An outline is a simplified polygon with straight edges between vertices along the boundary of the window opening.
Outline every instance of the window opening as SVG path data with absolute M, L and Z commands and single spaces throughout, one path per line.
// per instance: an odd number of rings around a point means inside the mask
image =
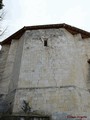
M 44 46 L 47 46 L 48 45 L 47 40 L 44 40 Z

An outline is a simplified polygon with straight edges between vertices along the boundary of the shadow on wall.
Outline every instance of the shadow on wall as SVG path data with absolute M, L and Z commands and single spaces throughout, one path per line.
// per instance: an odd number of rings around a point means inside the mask
M 2 94 L 0 94 L 0 113 L 4 114 L 5 113 L 12 113 L 10 112 L 11 110 L 11 102 L 9 102 L 6 100 L 4 95 Z
M 49 120 L 51 119 L 47 116 L 36 116 L 22 115 L 17 115 L 19 116 L 15 115 L 10 115 L 12 116 L 5 115 L 7 116 L 2 116 L 0 119 L 1 120 Z

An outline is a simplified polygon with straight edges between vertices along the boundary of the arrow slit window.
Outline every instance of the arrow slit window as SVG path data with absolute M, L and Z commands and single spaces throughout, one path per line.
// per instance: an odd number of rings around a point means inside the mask
M 48 42 L 47 39 L 44 39 L 44 46 L 48 47 L 46 46 L 48 46 Z

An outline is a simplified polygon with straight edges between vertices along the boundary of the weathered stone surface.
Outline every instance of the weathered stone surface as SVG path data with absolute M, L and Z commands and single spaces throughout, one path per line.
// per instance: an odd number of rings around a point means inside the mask
M 87 62 L 90 57 L 90 38 L 83 40 L 80 34 L 74 35 L 70 34 L 67 30 L 63 29 L 59 28 L 61 29 L 54 29 L 30 30 L 26 31 L 22 37 L 18 40 L 13 40 L 11 43 L 9 51 L 7 55 L 7 60 L 5 66 L 4 72 L 3 73 L 3 77 L 1 77 L 1 85 L 3 88 L 1 93 L 9 94 L 8 98 L 11 98 L 13 102 L 13 112 L 15 113 L 22 112 L 21 105 L 22 107 L 22 101 L 24 100 L 28 101 L 33 111 L 40 111 L 53 116 L 57 116 L 58 117 L 54 119 L 60 120 L 59 117 L 63 116 L 63 113 L 67 113 L 68 115 L 68 111 L 71 115 L 75 115 L 75 114 L 79 115 L 84 116 L 84 115 L 89 116 L 90 110 L 90 92 L 89 94 L 90 86 L 89 71 L 90 66 L 88 62 Z M 44 40 L 47 40 L 47 46 L 44 45 Z M 10 93 L 14 94 L 10 97 Z M 7 100 L 10 101 L 10 99 Z
M 59 111 L 65 112 L 68 111 L 72 113 L 85 113 L 89 112 L 90 107 L 89 106 L 89 98 L 87 97 L 90 97 L 87 87 L 87 77 L 88 73 L 87 71 L 88 65 L 87 60 L 89 55 L 86 50 L 87 41 L 90 41 L 90 39 L 86 40 L 86 41 L 82 39 L 80 35 L 73 36 L 68 32 L 64 29 L 50 29 L 48 30 L 38 30 L 28 31 L 25 33 L 24 40 L 22 56 L 18 85 L 18 88 L 15 97 L 14 107 L 13 112 L 21 111 L 20 110 L 20 106 L 22 102 L 24 99 L 28 101 L 33 109 L 36 110 L 44 111 L 48 113 L 51 113 Z M 46 48 L 44 45 L 44 39 L 48 39 L 48 45 Z M 90 49 L 89 46 L 88 49 Z
M 3 90 L 5 89 L 2 87 L 3 79 L 3 74 L 4 72 L 7 59 L 10 46 L 11 45 L 4 45 L 3 47 L 2 45 L 2 50 L 0 52 L 0 94 L 4 94 Z

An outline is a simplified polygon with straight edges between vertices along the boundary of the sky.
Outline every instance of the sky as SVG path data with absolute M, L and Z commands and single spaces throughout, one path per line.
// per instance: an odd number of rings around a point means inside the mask
M 90 22 L 89 24 L 90 18 L 90 0 L 3 0 L 4 4 L 5 5 L 3 10 L 5 13 L 4 20 L 0 23 L 3 29 L 7 28 L 6 32 L 5 33 L 1 38 L 0 36 L 0 41 L 4 40 L 6 38 L 15 32 L 20 29 L 24 26 L 40 25 L 47 24 L 55 24 L 64 23 L 80 28 L 85 30 L 89 32 L 90 32 Z

